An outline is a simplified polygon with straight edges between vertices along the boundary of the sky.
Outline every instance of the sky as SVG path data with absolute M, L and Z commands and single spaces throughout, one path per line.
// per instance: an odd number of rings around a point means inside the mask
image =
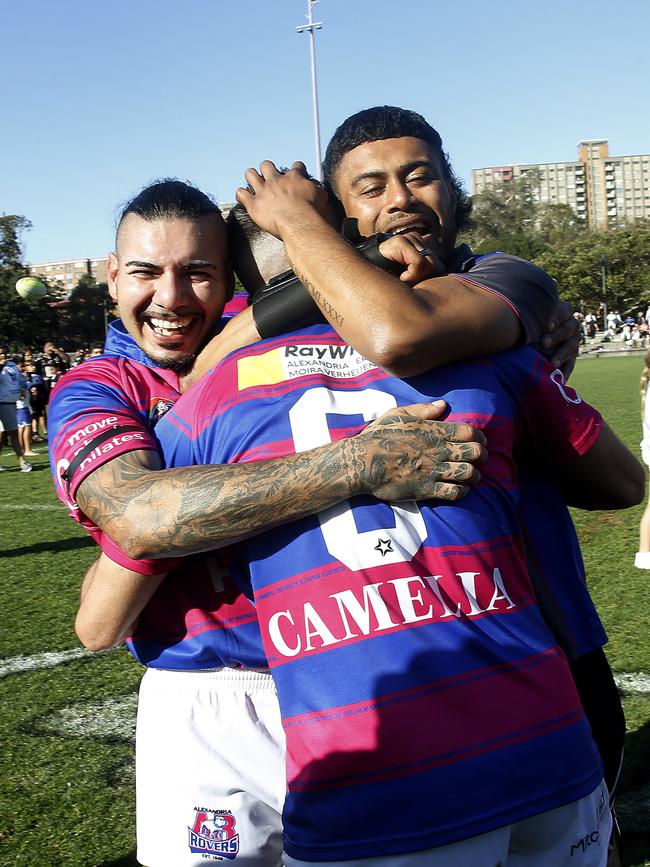
M 308 35 L 295 29 L 306 22 L 307 0 L 0 0 L 0 118 L 0 213 L 24 215 L 33 226 L 22 238 L 26 263 L 104 256 L 111 249 L 118 208 L 150 181 L 164 176 L 190 180 L 222 202 L 232 202 L 245 168 L 269 158 L 284 166 L 300 158 L 314 171 L 315 151 Z M 322 0 L 313 6 L 314 20 L 324 24 L 315 34 L 322 152 L 337 125 L 355 111 L 377 104 L 400 105 L 421 112 L 441 134 L 455 170 L 470 190 L 471 169 L 485 166 L 575 160 L 578 140 L 607 137 L 613 156 L 650 153 L 650 2 L 644 0 L 569 2 L 565 0 L 454 0 Z

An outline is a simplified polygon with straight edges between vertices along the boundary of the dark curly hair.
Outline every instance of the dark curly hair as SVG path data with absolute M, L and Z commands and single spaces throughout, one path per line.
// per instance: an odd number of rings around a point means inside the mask
M 450 184 L 456 196 L 455 222 L 458 231 L 468 224 L 472 205 L 470 200 L 453 170 L 439 134 L 421 115 L 413 111 L 393 106 L 376 106 L 361 111 L 347 118 L 336 130 L 327 148 L 323 164 L 323 175 L 325 184 L 329 192 L 338 198 L 335 177 L 337 168 L 346 153 L 365 143 L 393 138 L 414 137 L 422 140 L 431 145 L 440 157 L 445 178 Z

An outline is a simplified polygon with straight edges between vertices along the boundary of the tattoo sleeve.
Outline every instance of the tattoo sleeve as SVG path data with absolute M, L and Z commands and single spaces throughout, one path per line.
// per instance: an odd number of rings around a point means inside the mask
M 485 451 L 483 443 L 476 441 L 476 430 L 468 425 L 418 419 L 399 409 L 388 412 L 355 436 L 308 451 L 273 460 L 227 465 L 212 465 L 161 469 L 159 454 L 148 451 L 134 451 L 113 459 L 84 479 L 77 492 L 77 502 L 84 513 L 133 559 L 186 555 L 221 547 L 321 510 L 358 494 L 369 494 L 392 502 L 435 498 L 453 501 L 466 494 L 466 484 L 477 478 L 473 464 L 480 461 Z
M 77 501 L 84 512 L 132 558 L 154 558 L 200 552 L 222 546 L 334 504 L 362 489 L 363 459 L 355 453 L 363 450 L 351 440 L 346 448 L 324 447 L 313 453 L 303 453 L 279 460 L 224 466 L 200 466 L 159 470 L 151 465 L 150 453 L 132 452 L 112 460 L 85 479 L 77 493 Z

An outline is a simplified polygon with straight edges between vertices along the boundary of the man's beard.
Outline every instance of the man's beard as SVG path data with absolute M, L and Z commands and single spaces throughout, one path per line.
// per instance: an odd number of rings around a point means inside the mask
M 195 352 L 175 358 L 159 357 L 146 353 L 147 357 L 158 367 L 162 369 L 168 369 L 180 375 L 185 375 L 191 370 L 198 355 L 217 332 L 218 323 L 215 323 L 204 337 L 200 345 Z
M 151 362 L 152 361 L 154 365 L 162 369 L 168 369 L 180 375 L 188 373 L 192 369 L 198 353 L 189 354 L 178 358 L 161 358 L 145 353 Z

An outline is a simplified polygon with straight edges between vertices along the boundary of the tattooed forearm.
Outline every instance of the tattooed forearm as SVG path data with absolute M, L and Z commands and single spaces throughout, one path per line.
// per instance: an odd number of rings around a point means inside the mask
M 134 452 L 115 459 L 88 477 L 80 487 L 77 497 L 81 509 L 133 558 L 158 557 L 199 552 L 222 546 L 334 504 L 362 490 L 361 474 L 353 457 L 354 448 L 331 445 L 315 452 L 293 455 L 285 459 L 247 464 L 175 468 L 160 472 L 142 464 L 141 453 Z
M 296 271 L 296 274 L 303 285 L 312 297 L 318 306 L 322 309 L 330 323 L 340 326 L 344 324 L 344 318 L 322 295 L 312 282 L 307 279 L 304 275 Z
M 444 423 L 416 417 L 403 410 L 394 410 L 367 427 L 357 436 L 282 459 L 243 464 L 188 467 L 159 470 L 148 452 L 133 452 L 115 459 L 96 471 L 81 484 L 77 499 L 82 510 L 133 558 L 152 558 L 201 552 L 237 541 L 328 507 L 357 494 L 369 494 L 388 501 L 433 498 L 456 500 L 466 492 L 466 485 L 479 479 L 474 464 L 484 459 L 485 452 L 483 436 L 468 425 Z

